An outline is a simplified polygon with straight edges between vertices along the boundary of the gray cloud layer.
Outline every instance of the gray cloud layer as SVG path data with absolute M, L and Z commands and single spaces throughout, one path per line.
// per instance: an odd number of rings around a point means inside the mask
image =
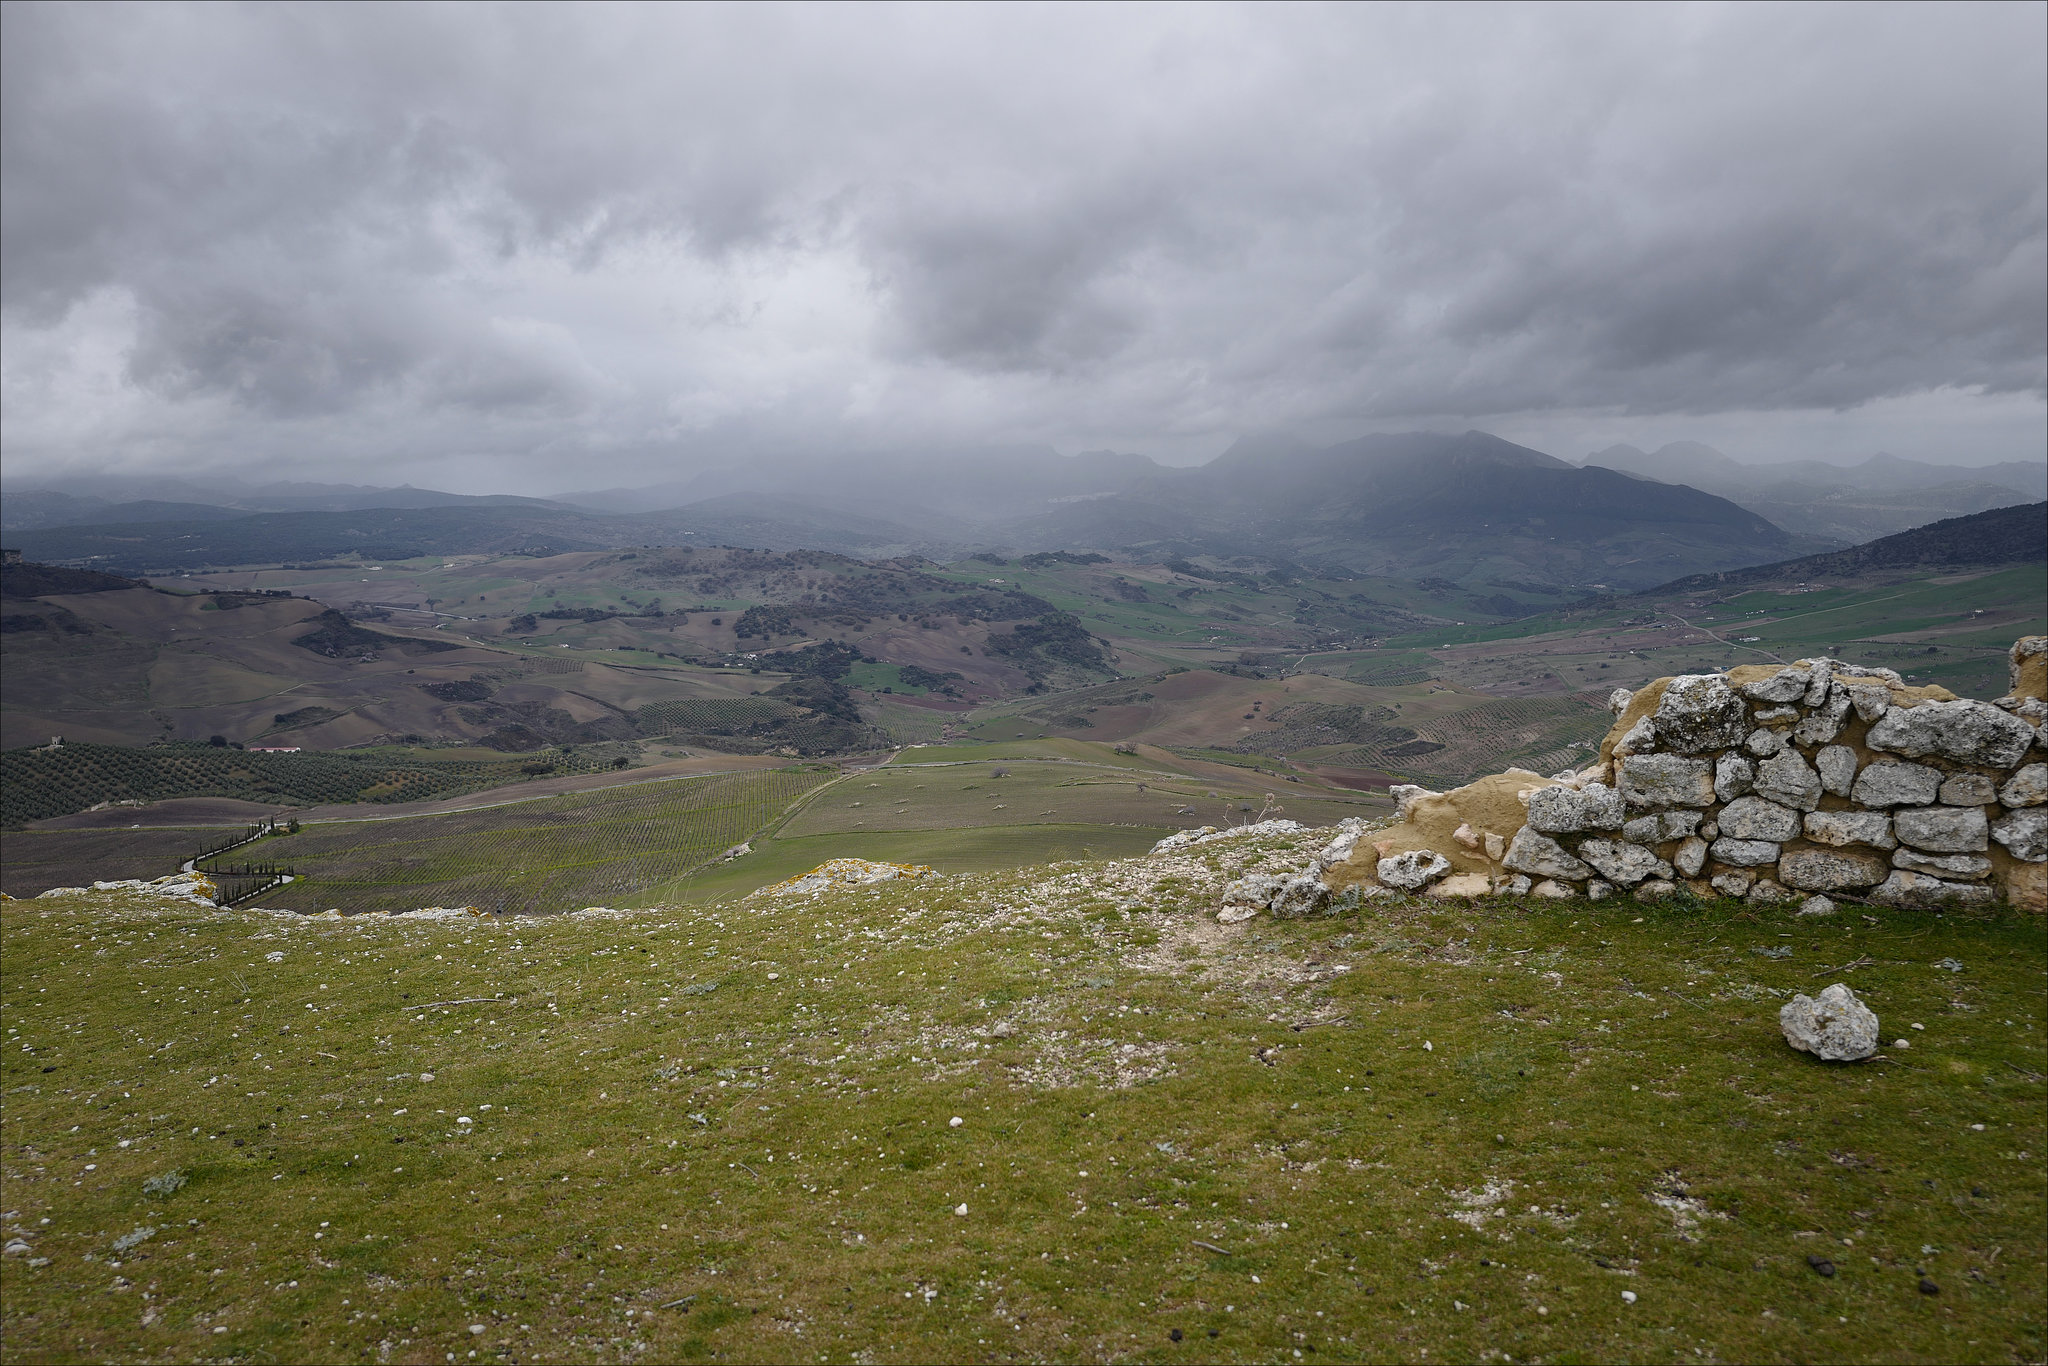
M 416 471 L 505 486 L 564 487 L 653 472 L 672 458 L 755 449 L 1044 441 L 1206 454 L 1239 430 L 1282 427 L 1330 434 L 1447 421 L 1560 432 L 1622 419 L 1679 434 L 1729 417 L 1927 403 L 2010 439 L 2039 431 L 2048 309 L 2044 8 L 2038 5 L 1638 7 L 1100 7 L 220 6 L 7 4 L 4 11 L 0 276 L 9 472 L 266 464 L 306 478 Z

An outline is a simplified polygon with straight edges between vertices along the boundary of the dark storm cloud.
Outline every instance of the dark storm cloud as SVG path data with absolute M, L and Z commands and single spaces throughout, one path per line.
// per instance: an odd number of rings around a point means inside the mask
M 1833 409 L 1955 391 L 2024 415 L 2043 393 L 2047 292 L 2042 7 L 1256 7 L 8 6 L 0 51 L 6 402 L 10 464 L 48 467 L 197 462 L 486 459 L 514 478 L 545 481 L 564 457 L 623 463 L 734 440 L 806 445 L 1027 440 L 1213 450 L 1230 432 L 1594 412 L 1681 416 Z

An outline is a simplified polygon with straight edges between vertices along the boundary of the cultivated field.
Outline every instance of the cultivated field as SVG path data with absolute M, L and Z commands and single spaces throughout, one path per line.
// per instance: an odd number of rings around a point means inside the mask
M 1700 1360 L 2035 1361 L 2045 1354 L 2043 922 L 1884 911 L 1815 921 L 1739 905 L 1387 904 L 1364 916 L 1218 926 L 1215 887 L 1257 856 L 1231 847 L 1193 857 L 904 883 L 811 899 L 536 919 L 296 918 L 100 896 L 13 905 L 0 928 L 7 1106 L 4 1302 L 10 1360 L 550 1361 L 555 1360 Z M 1829 1066 L 1787 1049 L 1775 1022 L 1784 995 L 1848 979 L 1912 1047 L 1859 1066 Z

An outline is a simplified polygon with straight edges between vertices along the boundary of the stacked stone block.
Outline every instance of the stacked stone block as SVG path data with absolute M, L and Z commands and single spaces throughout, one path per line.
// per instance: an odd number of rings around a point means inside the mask
M 1490 890 L 1558 896 L 1673 895 L 1681 889 L 1766 902 L 1827 893 L 1901 907 L 1971 906 L 2006 900 L 2040 909 L 2048 902 L 2048 749 L 2043 740 L 2042 666 L 2048 640 L 2030 636 L 2012 649 L 2012 692 L 1993 702 L 1959 699 L 1937 687 L 1910 687 L 1893 671 L 1820 658 L 1665 679 L 1610 699 L 1618 718 L 1594 766 L 1546 780 L 1527 774 L 1524 821 L 1499 856 Z M 1457 793 L 1420 795 L 1456 803 Z M 1412 869 L 1388 870 L 1412 882 Z

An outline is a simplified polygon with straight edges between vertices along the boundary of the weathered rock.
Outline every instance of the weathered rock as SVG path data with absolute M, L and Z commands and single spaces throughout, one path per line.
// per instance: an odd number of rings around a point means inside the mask
M 1855 750 L 1847 746 L 1831 745 L 1820 750 L 1815 759 L 1815 765 L 1825 792 L 1837 796 L 1846 797 L 1850 795 L 1858 766 Z
M 1622 757 L 1654 750 L 1657 743 L 1657 733 L 1651 718 L 1642 716 L 1615 744 L 1612 751 L 1615 756 Z
M 1749 730 L 1749 709 L 1721 674 L 1681 675 L 1670 680 L 1652 717 L 1662 745 L 1685 754 L 1724 748 L 1740 742 Z
M 1633 699 L 1633 691 L 1623 688 L 1615 688 L 1610 693 L 1606 702 L 1607 707 L 1614 716 L 1619 717 L 1628 707 Z
M 1635 844 L 1595 837 L 1582 840 L 1578 850 L 1579 857 L 1612 882 L 1625 886 L 1631 886 L 1649 877 L 1670 878 L 1673 872 L 1672 866 L 1647 849 Z
M 1620 790 L 1628 806 L 1639 809 L 1658 809 L 1672 807 L 1708 807 L 1714 802 L 1714 790 L 1708 761 L 1672 754 L 1640 754 L 1627 756 L 1621 764 Z
M 1718 826 L 1722 837 L 1740 840 L 1762 840 L 1780 843 L 1796 838 L 1800 830 L 1800 816 L 1797 811 L 1755 795 L 1737 798 L 1719 813 Z
M 1918 849 L 1936 853 L 1981 852 L 1987 848 L 1988 823 L 1983 809 L 1976 807 L 1922 807 L 1897 810 L 1893 819 L 1894 833 L 1900 842 Z
M 1511 871 L 1525 873 L 1535 877 L 1582 881 L 1592 876 L 1592 869 L 1554 840 L 1525 826 L 1517 832 L 1502 861 L 1503 867 Z
M 2005 897 L 2014 907 L 2038 914 L 2048 914 L 2048 861 L 2036 862 L 2018 862 L 2010 866 L 2002 880 Z
M 1418 890 L 1448 872 L 1451 867 L 1449 860 L 1435 851 L 1423 849 L 1408 851 L 1378 860 L 1376 874 L 1380 883 L 1408 891 Z
M 1498 833 L 1489 831 L 1484 833 L 1483 840 L 1484 848 L 1487 858 L 1494 862 L 1498 862 L 1504 857 L 1506 846 L 1506 839 Z
M 1615 888 L 1611 883 L 1595 878 L 1588 883 L 1585 894 L 1589 900 L 1598 901 L 1607 899 L 1615 894 Z
M 1798 751 L 1788 750 L 1759 765 L 1753 790 L 1756 794 L 1801 811 L 1813 811 L 1817 806 L 1823 789 L 1818 773 Z
M 1490 895 L 1493 891 L 1490 880 L 1485 874 L 1449 875 L 1428 888 L 1427 895 L 1437 898 L 1470 898 Z
M 1361 832 L 1348 830 L 1341 833 L 1324 847 L 1317 855 L 1317 862 L 1327 868 L 1346 862 L 1352 856 Z
M 1415 802 L 1423 798 L 1444 795 L 1433 790 L 1413 784 L 1394 784 L 1389 787 L 1389 794 L 1396 804 L 1396 821 L 1404 821 L 1409 818 Z
M 1762 724 L 1769 724 L 1780 721 L 1795 721 L 1801 718 L 1800 708 L 1792 706 L 1780 706 L 1758 710 L 1753 715 L 1753 719 Z
M 1838 684 L 1830 687 L 1828 699 L 1815 709 L 1794 728 L 1793 739 L 1795 743 L 1808 746 L 1832 742 L 1839 733 L 1851 705 L 1851 700 L 1847 689 Z
M 2006 848 L 2014 858 L 2030 863 L 2048 862 L 2048 808 L 2032 807 L 2013 812 L 1990 828 L 1990 836 Z
M 1566 883 L 1550 879 L 1545 879 L 1534 884 L 1530 891 L 1530 895 L 1551 899 L 1568 899 L 1579 895 L 1578 889 Z
M 1531 878 L 1517 874 L 1498 879 L 1495 888 L 1497 894 L 1515 896 L 1528 895 L 1532 886 Z
M 2003 769 L 2018 765 L 2037 736 L 2030 724 L 1985 702 L 1965 699 L 1949 702 L 1924 702 L 1909 708 L 1892 708 L 1870 729 L 1865 743 L 1872 749 L 1918 757 L 1934 755 L 1967 764 Z
M 1806 838 L 1814 843 L 1837 847 L 1853 844 L 1862 844 L 1881 849 L 1895 848 L 1897 842 L 1891 833 L 1891 818 L 1882 811 L 1817 811 L 1805 815 L 1803 825 Z
M 1992 866 L 1990 858 L 1979 854 L 1926 854 L 1908 849 L 1898 849 L 1891 858 L 1894 867 L 1956 880 L 1980 880 L 1990 874 Z
M 1879 761 L 1863 767 L 1852 786 L 1851 799 L 1860 806 L 1881 808 L 1904 805 L 1925 805 L 1935 802 L 1942 776 L 1938 770 L 1924 765 L 1891 761 Z
M 1222 898 L 1225 906 L 1251 907 L 1255 912 L 1269 907 L 1287 880 L 1278 874 L 1252 873 L 1229 884 L 1223 889 Z
M 1830 891 L 1871 887 L 1884 880 L 1891 870 L 1878 857 L 1857 853 L 1841 853 L 1828 850 L 1801 849 L 1786 852 L 1779 861 L 1778 878 L 1788 886 L 1811 892 Z
M 1759 878 L 1751 887 L 1744 899 L 1754 904 L 1775 904 L 1794 899 L 1794 894 L 1779 883 L 1769 878 Z
M 1643 882 L 1634 889 L 1634 895 L 1639 899 L 1647 900 L 1656 899 L 1670 899 L 1679 895 L 1680 890 L 1676 882 L 1666 879 L 1651 879 Z
M 1719 800 L 1725 802 L 1751 791 L 1755 776 L 1755 765 L 1750 759 L 1732 752 L 1721 755 L 1715 763 L 1713 789 Z
M 1539 789 L 1531 793 L 1528 805 L 1528 825 L 1546 833 L 1568 833 L 1596 830 L 1615 830 L 1623 824 L 1626 812 L 1620 793 L 1604 785 L 1590 784 L 1578 791 L 1564 786 Z
M 1708 842 L 1696 836 L 1686 839 L 1674 853 L 1672 859 L 1674 869 L 1681 875 L 1688 878 L 1697 877 L 1704 866 L 1709 850 Z
M 1819 706 L 1826 700 L 1838 661 L 1823 658 L 1796 662 L 1809 670 L 1809 681 L 1807 689 L 1801 700 L 1809 708 Z
M 1254 905 L 1238 903 L 1227 903 L 1217 911 L 1217 920 L 1226 924 L 1238 923 L 1251 919 L 1260 913 L 1261 908 Z
M 1306 875 L 1298 875 L 1285 880 L 1272 899 L 1269 910 L 1275 917 L 1288 918 L 1305 916 L 1326 910 L 1332 903 L 1332 890 L 1317 877 Z
M 1836 983 L 1822 990 L 1816 999 L 1799 993 L 1781 1007 L 1779 1017 L 1782 1033 L 1791 1046 L 1826 1061 L 1858 1061 L 1876 1054 L 1879 1044 L 1879 1019 L 1846 984 Z
M 1732 869 L 1716 874 L 1709 882 L 1714 890 L 1725 896 L 1738 897 L 1744 896 L 1757 879 L 1755 873 L 1745 869 Z
M 2009 651 L 2009 693 L 2015 697 L 2037 699 L 2048 697 L 2048 636 L 2032 635 L 2018 639 Z
M 1867 722 L 1876 720 L 1888 710 L 1890 699 L 1889 688 L 1881 684 L 1851 683 L 1847 687 L 1851 703 L 1859 719 Z
M 1820 917 L 1834 914 L 1837 909 L 1836 903 L 1826 896 L 1817 894 L 1806 899 L 1800 906 L 1796 914 L 1802 917 Z
M 1633 844 L 1654 845 L 1688 837 L 1696 832 L 1703 813 L 1697 810 L 1675 810 L 1636 818 L 1625 823 L 1622 828 L 1622 837 Z
M 1993 889 L 1983 884 L 1949 882 L 1928 875 L 1905 870 L 1895 870 L 1883 883 L 1868 894 L 1870 900 L 1879 904 L 1908 909 L 1935 909 L 1947 906 L 1978 906 L 1991 904 L 1996 898 Z
M 1760 728 L 1751 733 L 1743 743 L 1743 748 L 1759 759 L 1769 758 L 1782 752 L 1786 744 L 1786 735 L 1785 731 Z
M 1477 852 L 1482 846 L 1481 835 L 1467 823 L 1460 823 L 1452 833 L 1453 840 L 1468 851 Z
M 2012 775 L 1999 790 L 1999 799 L 2005 806 L 2016 808 L 2042 805 L 2048 802 L 2048 763 L 2034 763 L 2023 766 Z
M 1711 847 L 1711 856 L 1721 863 L 1737 867 L 1761 867 L 1775 863 L 1780 855 L 1780 846 L 1775 842 L 1734 839 L 1723 837 L 1715 841 Z
M 1741 685 L 1740 692 L 1752 701 L 1767 703 L 1786 703 L 1802 700 L 1812 677 L 1808 670 L 1795 667 L 1785 667 L 1770 677 Z
M 1939 800 L 1943 805 L 1960 806 L 1987 806 L 1998 802 L 1997 784 L 1991 777 L 1977 773 L 1958 773 L 1948 777 L 1939 788 Z

